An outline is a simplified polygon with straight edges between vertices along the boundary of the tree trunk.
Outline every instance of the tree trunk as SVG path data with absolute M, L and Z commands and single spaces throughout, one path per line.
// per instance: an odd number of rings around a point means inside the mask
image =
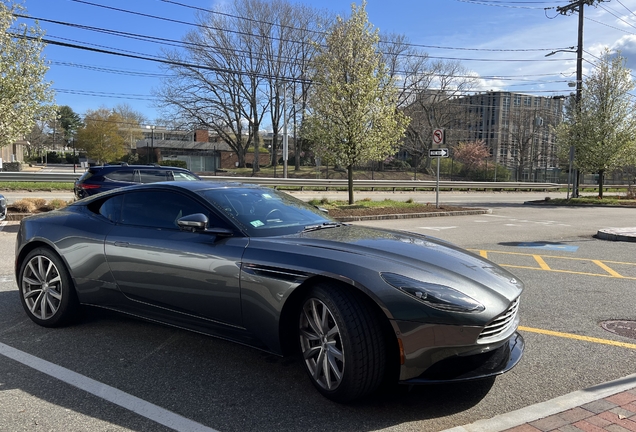
M 604 176 L 605 170 L 600 170 L 599 173 L 599 198 L 601 199 L 603 198 L 604 180 Z
M 350 205 L 354 204 L 354 200 L 353 181 L 353 165 L 349 165 L 347 168 L 348 176 L 348 202 Z

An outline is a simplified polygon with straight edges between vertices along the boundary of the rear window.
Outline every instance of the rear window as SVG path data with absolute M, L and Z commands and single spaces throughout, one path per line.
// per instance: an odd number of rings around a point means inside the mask
M 87 170 L 78 180 L 79 183 L 83 182 L 87 180 L 96 174 L 96 171 L 92 170 Z

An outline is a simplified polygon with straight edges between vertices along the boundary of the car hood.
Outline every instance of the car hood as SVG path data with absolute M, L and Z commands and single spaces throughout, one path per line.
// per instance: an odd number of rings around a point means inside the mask
M 360 255 L 360 259 L 352 258 L 352 262 L 362 262 L 364 257 L 374 258 L 372 262 L 387 262 L 386 271 L 398 272 L 406 276 L 425 281 L 444 284 L 458 289 L 469 295 L 479 295 L 478 291 L 485 289 L 495 291 L 510 300 L 516 299 L 524 286 L 514 275 L 486 259 L 437 238 L 406 232 L 371 228 L 349 225 L 344 226 L 301 233 L 294 236 L 296 242 L 307 246 Z

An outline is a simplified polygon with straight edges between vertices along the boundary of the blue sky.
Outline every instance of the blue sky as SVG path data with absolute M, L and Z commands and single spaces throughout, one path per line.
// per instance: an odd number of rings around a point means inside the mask
M 574 79 L 575 54 L 562 52 L 548 58 L 544 56 L 552 50 L 575 46 L 577 39 L 577 16 L 558 16 L 554 7 L 565 5 L 570 1 L 472 0 L 367 0 L 367 12 L 371 23 L 385 33 L 405 34 L 411 43 L 423 45 L 430 56 L 451 59 L 461 59 L 464 66 L 482 79 L 479 90 L 506 90 L 538 95 L 567 94 L 572 91 L 567 82 Z M 30 16 L 42 19 L 40 26 L 51 40 L 131 53 L 149 57 L 161 55 L 162 44 L 144 42 L 83 29 L 77 26 L 90 26 L 169 39 L 181 39 L 195 21 L 193 9 L 157 0 L 26 0 L 25 5 Z M 152 90 L 161 86 L 160 76 L 165 74 L 158 63 L 50 45 L 45 48 L 45 56 L 51 63 L 47 79 L 53 82 L 57 105 L 68 105 L 80 114 L 101 107 L 111 108 L 125 102 L 154 122 L 159 116 L 153 102 Z M 603 48 L 620 49 L 630 64 L 636 65 L 636 0 L 613 0 L 585 9 L 584 73 L 588 72 Z M 351 0 L 289 0 L 344 15 L 350 11 Z M 178 0 L 182 4 L 219 10 L 228 4 L 228 0 Z M 44 19 L 72 23 L 74 27 L 44 21 Z

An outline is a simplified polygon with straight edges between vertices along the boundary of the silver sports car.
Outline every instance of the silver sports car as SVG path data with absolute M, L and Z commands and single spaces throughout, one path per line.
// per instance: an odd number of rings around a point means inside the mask
M 345 403 L 368 394 L 387 381 L 414 384 L 470 380 L 495 376 L 513 368 L 523 355 L 524 341 L 517 332 L 519 303 L 523 285 L 513 275 L 489 261 L 438 239 L 412 233 L 375 229 L 338 223 L 322 210 L 269 188 L 226 182 L 166 182 L 119 189 L 83 199 L 63 209 L 26 218 L 21 222 L 16 245 L 16 274 L 22 304 L 28 316 L 41 326 L 54 327 L 73 321 L 81 304 L 98 306 L 235 341 L 280 355 L 299 354 L 314 386 L 329 399 Z

